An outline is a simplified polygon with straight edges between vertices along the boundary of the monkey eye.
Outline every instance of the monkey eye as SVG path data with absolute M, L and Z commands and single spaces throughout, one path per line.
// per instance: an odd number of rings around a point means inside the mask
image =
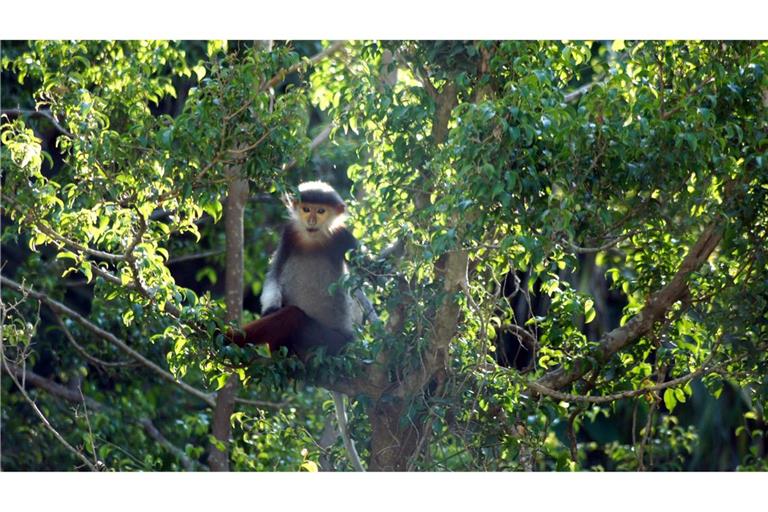
M 317 212 L 317 213 L 321 214 L 325 213 L 326 210 L 323 208 L 319 208 Z
M 303 207 L 302 209 L 305 213 L 309 213 L 310 212 L 310 208 L 306 207 Z

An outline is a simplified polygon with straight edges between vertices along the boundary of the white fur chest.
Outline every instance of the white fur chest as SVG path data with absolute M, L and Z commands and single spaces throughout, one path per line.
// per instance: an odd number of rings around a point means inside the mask
M 290 256 L 284 263 L 279 280 L 279 284 L 283 297 L 283 305 L 294 305 L 300 308 L 310 317 L 330 327 L 351 331 L 352 327 L 349 312 L 349 304 L 350 298 L 345 294 L 340 282 L 342 276 L 346 271 L 344 261 L 335 261 L 322 255 L 297 253 Z

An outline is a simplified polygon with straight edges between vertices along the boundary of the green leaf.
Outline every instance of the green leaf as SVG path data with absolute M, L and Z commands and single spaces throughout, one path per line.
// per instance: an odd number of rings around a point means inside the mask
M 675 396 L 674 389 L 667 389 L 664 393 L 663 398 L 666 408 L 671 412 L 673 411 L 677 403 Z
M 200 81 L 205 77 L 206 73 L 206 68 L 202 65 L 197 65 L 192 68 L 197 77 L 198 81 Z
M 217 53 L 226 53 L 227 49 L 227 40 L 214 40 L 208 41 L 207 48 L 207 54 L 211 57 Z
M 75 261 L 79 261 L 79 256 L 74 253 L 70 251 L 61 251 L 63 252 L 59 252 L 56 256 L 56 259 L 71 259 Z
M 91 262 L 87 261 L 84 261 L 81 265 L 81 270 L 85 276 L 88 283 L 92 282 L 93 276 Z
M 223 207 L 221 202 L 217 200 L 210 202 L 202 205 L 204 211 L 214 219 L 214 222 L 217 222 L 221 219 L 223 211 Z
M 129 309 L 122 314 L 122 320 L 125 326 L 129 326 L 132 324 L 134 317 L 135 316 L 134 311 Z
M 301 469 L 308 472 L 318 472 L 319 468 L 315 462 L 311 461 L 306 461 L 301 465 Z

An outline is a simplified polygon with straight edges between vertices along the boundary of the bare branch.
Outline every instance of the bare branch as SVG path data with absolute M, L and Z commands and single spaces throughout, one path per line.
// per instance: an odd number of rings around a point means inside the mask
M 234 402 L 263 408 L 274 408 L 278 409 L 283 408 L 289 405 L 290 403 L 289 401 L 277 402 L 266 401 L 260 400 L 255 400 L 247 399 L 236 397 Z
M 195 461 L 194 461 L 181 449 L 170 442 L 154 424 L 149 418 L 144 417 L 139 419 L 138 422 L 142 425 L 149 436 L 156 441 L 179 460 L 186 471 L 196 471 L 200 467 L 206 467 Z
M 348 429 L 348 421 L 346 415 L 346 409 L 344 403 L 344 396 L 339 392 L 331 391 L 334 402 L 339 430 L 349 460 L 354 469 L 360 472 L 365 471 Z
M 30 370 L 24 369 L 15 364 L 11 363 L 6 360 L 5 371 L 10 374 L 21 380 L 26 384 L 34 386 L 43 390 L 50 394 L 74 403 L 83 403 L 93 411 L 101 411 L 106 408 L 100 403 L 90 398 L 81 396 L 81 393 L 76 390 L 55 382 L 39 375 Z
M 275 127 L 272 127 L 263 134 L 257 141 L 252 144 L 247 146 L 228 149 L 228 153 L 229 152 L 243 159 L 245 154 L 259 147 L 266 139 L 275 129 Z
M 600 252 L 608 249 L 627 239 L 637 233 L 635 230 L 616 237 L 607 242 L 602 245 L 595 247 L 581 247 L 576 245 L 568 239 L 565 239 L 565 243 L 572 252 L 580 254 L 590 254 Z
M 564 100 L 566 103 L 570 103 L 576 100 L 586 93 L 598 84 L 600 82 L 592 82 L 587 84 L 586 84 L 571 92 L 564 95 Z
M 193 260 L 204 258 L 221 254 L 225 252 L 223 249 L 218 249 L 216 250 L 204 251 L 204 252 L 186 255 L 173 258 L 167 261 L 167 265 L 170 265 Z
M 506 324 L 500 328 L 504 331 L 509 331 L 518 336 L 525 339 L 531 347 L 536 347 L 537 343 L 536 337 L 530 332 L 524 328 L 515 324 Z

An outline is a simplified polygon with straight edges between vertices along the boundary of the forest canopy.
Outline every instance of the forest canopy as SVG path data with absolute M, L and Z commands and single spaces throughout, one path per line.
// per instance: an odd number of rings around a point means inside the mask
M 765 470 L 768 385 L 768 43 L 746 41 L 2 41 L 1 193 L 2 470 L 350 471 L 356 469 L 344 432 L 353 442 L 366 471 Z M 349 257 L 350 275 L 335 285 L 370 302 L 372 309 L 341 356 L 320 353 L 305 364 L 281 350 L 228 344 L 224 333 L 260 316 L 259 299 L 269 261 L 287 216 L 283 199 L 304 180 L 326 180 L 344 197 L 350 216 L 346 224 L 361 244 Z M 346 396 L 347 429 L 329 391 Z

